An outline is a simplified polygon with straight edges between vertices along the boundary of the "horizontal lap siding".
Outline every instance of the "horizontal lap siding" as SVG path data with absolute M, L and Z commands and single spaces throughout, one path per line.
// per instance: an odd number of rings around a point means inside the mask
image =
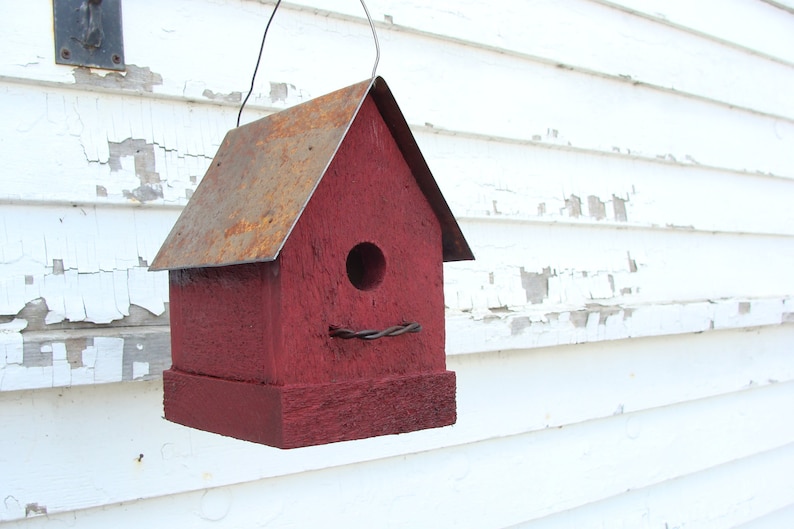
M 171 515 L 187 524 L 202 522 L 198 503 L 204 495 L 226 497 L 235 506 L 226 523 L 239 523 L 263 512 L 246 507 L 250 494 L 269 501 L 260 508 L 282 510 L 277 525 L 316 525 L 311 516 L 325 516 L 343 526 L 356 511 L 368 515 L 357 524 L 398 518 L 397 526 L 413 526 L 434 511 L 434 526 L 503 527 L 621 495 L 628 489 L 651 487 L 794 443 L 794 431 L 788 421 L 778 421 L 779 411 L 794 406 L 794 373 L 785 346 L 793 338 L 791 325 L 751 332 L 730 331 L 602 345 L 558 347 L 528 351 L 451 357 L 449 365 L 458 373 L 459 418 L 454 427 L 285 452 L 172 425 L 161 418 L 161 382 L 155 382 L 6 393 L 4 403 L 8 422 L 36 419 L 15 436 L 2 439 L 2 452 L 24 463 L 27 471 L 16 478 L 13 499 L 22 507 L 33 502 L 47 507 L 52 518 L 62 511 L 120 502 L 143 519 L 159 512 L 161 502 L 182 498 Z M 99 443 L 76 433 L 97 430 L 103 432 Z M 98 513 L 76 513 L 87 525 Z M 776 504 L 758 511 L 761 515 L 780 506 Z M 680 506 L 690 508 L 693 502 L 682 498 Z M 391 508 L 396 497 L 407 503 Z M 295 491 L 305 487 L 313 493 L 300 494 Z M 710 516 L 722 515 L 716 506 Z M 314 501 L 319 507 L 304 511 Z M 766 489 L 756 490 L 762 500 Z
M 741 527 L 745 529 L 778 528 L 789 526 L 793 512 L 787 506 L 794 491 L 794 480 L 788 470 L 794 462 L 794 445 L 790 444 L 783 447 L 759 453 L 651 486 L 630 490 L 610 498 L 572 509 L 566 512 L 511 526 L 510 529 L 543 529 L 625 527 L 717 527 Z M 755 522 L 756 512 L 771 512 Z
M 382 46 L 380 66 L 478 260 L 445 265 L 448 366 L 458 373 L 458 424 L 445 429 L 283 452 L 183 428 L 162 420 L 160 372 L 170 364 L 166 276 L 146 269 L 235 119 L 272 3 L 172 0 L 124 3 L 126 75 L 54 65 L 49 2 L 30 2 L 2 22 L 4 59 L 0 65 L 0 155 L 0 408 L 5 419 L 0 474 L 13 476 L 0 521 L 29 517 L 25 526 L 43 525 L 49 517 L 95 528 L 112 524 L 225 525 L 473 527 L 727 526 L 791 520 L 791 479 L 781 470 L 790 466 L 794 433 L 782 417 L 793 408 L 794 367 L 789 350 L 794 310 L 792 222 L 794 118 L 793 14 L 766 1 L 731 0 L 730 5 L 592 0 L 489 3 L 474 2 L 369 1 Z M 284 2 L 271 30 L 245 122 L 363 79 L 371 69 L 375 48 L 357 1 Z
M 17 481 L 13 497 L 19 505 L 45 505 L 56 520 L 60 510 L 124 502 L 125 518 L 132 526 L 154 515 L 161 524 L 202 524 L 218 516 L 230 524 L 250 524 L 267 515 L 275 526 L 314 526 L 322 519 L 356 527 L 421 525 L 433 513 L 434 527 L 505 527 L 621 496 L 627 491 L 684 483 L 692 476 L 722 476 L 718 482 L 728 479 L 719 467 L 749 458 L 788 460 L 794 432 L 788 421 L 778 421 L 779 410 L 794 406 L 793 375 L 780 345 L 792 339 L 791 326 L 752 334 L 730 331 L 701 335 L 695 343 L 685 337 L 623 343 L 620 347 L 595 350 L 587 346 L 455 359 L 450 363 L 459 375 L 459 423 L 452 428 L 286 452 L 185 429 L 160 419 L 161 385 L 157 382 L 60 390 L 15 393 L 6 400 L 9 419 L 38 418 L 19 438 L 4 440 L 3 451 L 27 462 L 28 472 Z M 716 523 L 729 511 L 735 522 L 748 520 L 748 512 L 767 513 L 782 506 L 780 494 L 767 494 L 771 487 L 790 487 L 784 479 L 750 489 L 758 506 L 743 511 L 715 496 L 702 519 Z M 672 518 L 697 506 L 667 492 L 657 500 Z M 103 443 L 69 441 L 77 427 L 83 431 L 100 428 L 105 431 Z M 75 513 L 83 527 L 102 526 L 106 513 L 91 510 Z M 742 376 L 728 366 L 745 365 Z M 20 449 L 35 442 L 36 450 Z M 681 371 L 683 362 L 695 368 Z

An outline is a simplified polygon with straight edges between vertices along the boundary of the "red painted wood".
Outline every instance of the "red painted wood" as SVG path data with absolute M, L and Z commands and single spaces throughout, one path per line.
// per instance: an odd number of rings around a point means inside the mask
M 275 262 L 172 271 L 170 276 L 173 368 L 166 376 L 164 404 L 168 420 L 227 435 L 281 447 L 303 446 L 448 425 L 455 422 L 455 373 L 446 372 L 441 227 L 372 100 L 368 98 Z M 371 341 L 330 338 L 330 325 L 357 329 L 381 329 L 408 321 L 420 322 L 422 332 Z M 377 280 L 348 277 L 348 255 L 360 243 L 367 243 L 359 256 L 377 256 L 373 269 Z
M 282 353 L 277 362 L 277 383 L 313 383 L 444 370 L 445 366 L 445 341 L 441 231 L 438 222 L 372 100 L 367 98 L 347 136 L 282 251 L 282 322 L 302 332 L 284 332 Z M 349 250 L 361 242 L 374 243 L 384 253 L 385 275 L 381 284 L 372 290 L 360 291 L 347 278 L 346 261 Z M 354 329 L 382 329 L 404 321 L 418 321 L 423 327 L 423 332 L 369 342 L 328 338 L 328 326 L 333 324 Z
M 173 369 L 164 372 L 164 389 L 166 401 L 166 418 L 170 421 L 236 438 L 283 448 L 292 448 L 385 435 L 402 433 L 454 424 L 456 419 L 455 394 L 455 373 L 449 371 L 346 382 L 309 385 L 278 386 L 228 380 L 184 373 Z
M 269 382 L 273 380 L 272 351 L 280 347 L 279 316 L 279 263 L 257 263 L 213 268 L 175 270 L 170 272 L 170 289 L 173 366 L 183 371 L 239 380 Z

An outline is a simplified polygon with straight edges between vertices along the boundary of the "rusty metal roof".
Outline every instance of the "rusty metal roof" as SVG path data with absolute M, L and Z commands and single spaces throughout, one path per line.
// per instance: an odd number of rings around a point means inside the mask
M 435 181 L 391 92 L 383 79 L 378 77 L 306 102 L 229 131 L 205 175 L 152 263 L 150 270 L 209 267 L 275 260 L 335 155 L 366 97 L 371 96 L 395 139 L 416 180 L 439 220 L 442 231 L 443 257 L 445 261 L 470 260 L 474 257 Z

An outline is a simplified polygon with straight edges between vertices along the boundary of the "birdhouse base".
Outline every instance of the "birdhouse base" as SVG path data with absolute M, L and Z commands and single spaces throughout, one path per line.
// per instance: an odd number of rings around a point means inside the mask
M 207 431 L 280 448 L 293 448 L 407 432 L 450 425 L 456 422 L 456 396 L 455 373 L 448 371 L 324 384 L 279 386 L 250 382 L 237 381 L 186 373 L 172 368 L 164 372 L 164 399 L 165 417 L 170 421 Z

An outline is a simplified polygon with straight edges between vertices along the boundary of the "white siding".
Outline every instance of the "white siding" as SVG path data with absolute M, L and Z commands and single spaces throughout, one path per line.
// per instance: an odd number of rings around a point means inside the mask
M 288 451 L 259 446 L 185 428 L 162 420 L 160 372 L 169 366 L 167 277 L 146 269 L 234 121 L 272 4 L 246 0 L 140 0 L 124 2 L 125 75 L 54 65 L 50 1 L 0 2 L 0 160 L 0 456 L 0 522 L 31 528 L 60 522 L 85 527 L 527 527 L 783 527 L 794 524 L 794 427 L 788 418 L 794 411 L 794 208 L 794 14 L 789 2 L 752 0 L 654 1 L 368 1 L 383 48 L 379 72 L 386 78 L 478 260 L 445 265 L 448 365 L 458 373 L 458 424 L 443 429 Z M 361 6 L 354 0 L 283 3 L 271 29 L 254 95 L 242 118 L 244 122 L 358 81 L 369 75 L 375 52 Z

